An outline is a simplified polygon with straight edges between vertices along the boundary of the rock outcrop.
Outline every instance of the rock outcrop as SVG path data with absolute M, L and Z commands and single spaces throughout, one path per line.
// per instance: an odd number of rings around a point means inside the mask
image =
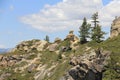
M 65 37 L 67 38 L 64 38 L 74 42 L 77 41 L 75 42 L 79 41 L 79 38 L 78 37 L 74 35 L 74 31 L 72 29 L 70 32 L 69 30 L 69 34 Z
M 77 45 L 79 42 L 80 41 L 78 37 L 75 35 L 73 30 L 71 30 L 70 32 L 69 30 L 69 34 L 66 36 L 65 40 L 69 40 L 70 42 L 70 48 L 73 50 L 75 50 L 79 47 Z
M 41 51 L 42 51 L 47 48 L 48 44 L 48 42 L 43 40 L 30 40 L 28 41 L 24 41 L 19 44 L 12 50 L 13 52 L 17 50 L 26 52 L 30 52 L 34 50 Z
M 56 51 L 58 46 L 58 44 L 56 43 L 49 45 L 48 49 L 49 47 L 49 51 Z
M 19 56 L 20 57 L 13 55 L 15 56 L 4 56 L 0 55 L 0 67 L 8 67 L 12 66 L 16 63 L 22 60 L 23 59 Z
M 60 43 L 62 40 L 61 39 L 57 37 L 56 39 L 55 37 L 54 43 Z
M 52 43 L 42 40 L 35 40 L 24 41 L 19 44 L 9 53 L 5 55 L 0 55 L 0 80 L 19 80 L 18 77 L 21 80 L 102 80 L 104 70 L 105 72 L 106 70 L 106 65 L 108 65 L 108 61 L 110 58 L 110 56 L 111 52 L 100 49 L 93 50 L 92 47 L 85 45 L 80 45 L 79 42 L 80 41 L 78 37 L 73 34 L 73 31 L 70 31 L 69 33 L 63 41 L 59 38 L 56 38 L 54 42 Z M 115 36 L 119 35 L 120 30 L 119 26 L 120 22 L 116 22 L 120 20 L 118 17 L 119 20 L 117 20 L 113 21 L 111 32 L 111 38 Z M 71 67 L 70 65 L 72 65 L 72 69 Z M 7 78 L 11 77 L 10 78 L 10 79 Z
M 2 73 L 4 74 L 0 75 L 0 80 L 5 80 L 5 78 L 11 76 L 11 73 Z
M 120 33 L 120 17 L 116 18 L 118 17 L 116 17 L 111 26 L 111 31 L 110 38 L 112 38 L 119 35 Z
M 99 50 L 93 51 L 93 50 L 88 54 L 83 54 L 82 56 L 74 57 L 71 59 L 70 64 L 74 66 L 74 67 L 69 70 L 69 74 L 73 79 L 74 80 L 102 80 L 102 74 L 105 69 L 104 66 L 107 65 L 107 61 L 110 57 L 110 52 L 108 51 L 103 51 Z

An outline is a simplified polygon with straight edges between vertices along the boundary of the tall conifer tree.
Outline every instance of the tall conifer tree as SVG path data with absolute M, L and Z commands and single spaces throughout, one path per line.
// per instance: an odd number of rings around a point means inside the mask
M 92 21 L 94 24 L 93 28 L 92 26 L 91 35 L 91 39 L 96 42 L 98 42 L 98 43 L 102 41 L 102 38 L 105 38 L 102 36 L 106 33 L 102 31 L 101 28 L 101 26 L 97 23 L 99 23 L 98 18 L 98 12 L 97 12 L 92 15 L 92 20 L 94 21 Z
M 89 38 L 89 33 L 90 27 L 91 25 L 87 23 L 87 20 L 84 16 L 83 22 L 79 29 L 81 30 L 79 30 L 80 36 L 79 34 L 80 40 L 80 41 L 82 44 L 87 42 L 87 38 Z

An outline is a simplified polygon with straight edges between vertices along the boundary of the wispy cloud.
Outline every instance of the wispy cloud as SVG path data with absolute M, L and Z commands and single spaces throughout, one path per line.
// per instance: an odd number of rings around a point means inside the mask
M 110 22 L 112 21 L 114 16 L 119 15 L 120 11 L 119 8 L 120 10 L 120 0 L 115 0 L 108 4 L 109 5 L 103 6 L 102 0 L 63 0 L 63 1 L 58 3 L 55 5 L 45 5 L 43 9 L 39 12 L 35 14 L 27 15 L 20 18 L 20 19 L 22 22 L 42 31 L 48 32 L 52 32 L 64 30 L 69 29 L 76 29 L 74 28 L 78 29 L 78 28 L 81 24 L 81 22 L 84 16 L 85 17 L 86 17 L 90 19 L 91 15 L 95 12 L 98 11 L 100 16 L 100 21 L 101 19 L 102 26 L 110 26 L 107 24 L 111 24 Z
M 1 45 L 0 43 L 0 48 L 5 48 L 5 45 Z
M 112 1 L 101 9 L 99 12 L 100 14 L 100 19 L 103 26 L 109 26 L 110 27 L 113 20 L 114 18 L 115 20 L 115 16 L 120 16 L 120 0 L 114 0 Z
M 14 6 L 13 5 L 9 5 L 11 6 L 9 7 L 11 11 L 14 10 Z

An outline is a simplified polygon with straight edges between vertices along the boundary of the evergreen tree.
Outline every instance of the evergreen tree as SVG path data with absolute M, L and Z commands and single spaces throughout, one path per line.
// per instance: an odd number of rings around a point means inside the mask
M 98 23 L 100 22 L 96 19 L 98 19 L 98 12 L 97 12 L 93 14 L 92 17 L 93 21 L 91 21 L 95 24 L 94 25 L 91 31 L 92 31 L 91 34 L 91 39 L 96 42 L 98 42 L 98 43 L 102 41 L 101 39 L 105 37 L 102 36 L 106 33 L 101 30 L 101 27 Z
M 49 36 L 47 34 L 44 40 L 48 42 L 49 42 Z
M 91 25 L 87 23 L 87 20 L 84 16 L 83 22 L 79 29 L 81 30 L 79 30 L 80 36 L 79 34 L 80 40 L 80 41 L 82 44 L 87 42 L 87 38 L 89 38 L 89 33 L 90 27 Z
M 97 23 L 99 23 L 98 18 L 98 12 L 97 12 L 93 14 L 91 18 L 92 18 L 93 21 L 92 21 L 94 24 L 94 28 L 97 27 Z
M 101 27 L 98 23 L 96 27 L 92 29 L 91 36 L 92 34 L 91 38 L 93 41 L 98 42 L 98 43 L 102 41 L 101 39 L 105 37 L 102 36 L 106 33 L 101 30 Z

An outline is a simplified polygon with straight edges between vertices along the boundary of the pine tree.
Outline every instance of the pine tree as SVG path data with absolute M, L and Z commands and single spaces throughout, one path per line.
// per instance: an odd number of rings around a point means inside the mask
M 79 29 L 81 30 L 79 30 L 80 36 L 79 34 L 81 44 L 86 43 L 87 42 L 87 38 L 89 38 L 89 33 L 90 27 L 91 25 L 87 23 L 87 20 L 84 16 L 83 22 Z
M 97 12 L 93 14 L 91 18 L 92 18 L 93 21 L 92 22 L 94 23 L 94 27 L 97 27 L 97 23 L 99 23 L 98 18 L 98 12 Z
M 98 23 L 100 22 L 96 19 L 98 19 L 98 12 L 97 12 L 93 14 L 92 17 L 93 21 L 91 21 L 95 24 L 94 25 L 91 31 L 93 31 L 91 33 L 91 37 L 92 41 L 98 42 L 98 43 L 102 41 L 101 39 L 105 37 L 102 36 L 106 33 L 101 30 L 101 27 Z
M 97 24 L 97 26 L 96 27 L 92 29 L 91 36 L 92 34 L 91 39 L 94 41 L 99 43 L 103 40 L 101 39 L 105 37 L 102 36 L 106 33 L 101 30 L 101 26 Z
M 47 34 L 44 40 L 48 42 L 49 42 L 49 36 Z

